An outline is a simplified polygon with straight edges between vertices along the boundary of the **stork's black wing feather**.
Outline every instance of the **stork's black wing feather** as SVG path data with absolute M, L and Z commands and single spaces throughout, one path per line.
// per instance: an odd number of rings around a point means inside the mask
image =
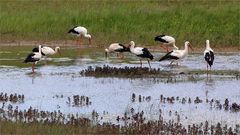
M 120 50 L 118 51 L 120 52 L 130 52 L 130 48 L 127 47 L 120 43 L 119 42 L 119 46 L 122 46 L 124 48 Z
M 169 52 L 164 56 L 162 58 L 161 57 L 159 61 L 168 60 L 173 60 L 171 59 L 175 60 L 180 59 L 178 57 L 174 56 L 173 56 L 170 54 L 174 51 L 170 51 L 172 52 Z
M 32 52 L 39 52 L 39 48 L 37 47 L 36 47 L 32 49 Z M 44 57 L 46 55 L 41 51 L 41 53 Z M 43 48 L 43 47 L 42 46 L 42 48 Z
M 143 48 L 143 50 L 142 48 L 143 54 L 137 55 L 137 56 L 145 58 L 148 58 L 152 60 L 154 57 L 153 56 L 147 48 Z
M 68 33 L 79 34 L 78 32 L 73 29 L 75 28 L 71 29 L 68 31 Z
M 32 57 L 36 54 L 32 53 L 31 53 L 29 54 L 28 55 L 24 61 L 24 63 L 33 62 L 37 61 Z
M 214 57 L 214 53 L 211 51 L 210 51 L 206 53 L 204 59 L 205 57 L 205 59 L 211 68 L 212 64 L 213 66 Z
M 164 43 L 168 43 L 168 41 L 164 40 L 162 37 L 166 36 L 164 35 L 158 35 L 160 36 L 156 36 L 154 40 L 157 41 L 163 42 Z

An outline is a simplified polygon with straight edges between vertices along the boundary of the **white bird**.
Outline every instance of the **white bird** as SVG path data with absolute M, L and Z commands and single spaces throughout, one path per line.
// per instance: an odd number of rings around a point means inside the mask
M 139 57 L 140 57 L 140 63 L 142 68 L 142 59 L 147 59 L 150 69 L 151 68 L 149 60 L 153 60 L 153 56 L 149 51 L 147 48 L 137 47 L 135 47 L 135 45 L 134 41 L 131 41 L 129 45 L 130 51 L 132 53 Z
M 32 72 L 34 73 L 35 64 L 37 64 L 37 62 L 41 60 L 42 56 L 41 51 L 41 46 L 40 44 L 38 50 L 40 51 L 37 52 L 33 52 L 28 55 L 24 61 L 25 63 L 32 62 L 33 63 L 32 66 Z
M 110 53 L 117 53 L 117 57 L 120 52 L 122 58 L 123 56 L 123 52 L 130 52 L 130 49 L 129 48 L 124 46 L 123 44 L 119 43 L 112 43 L 112 45 L 111 43 L 109 47 L 105 49 L 105 57 L 107 57 L 107 54 Z
M 174 50 L 170 52 L 169 52 L 164 56 L 162 58 L 161 57 L 159 61 L 167 60 L 171 60 L 171 61 L 170 65 L 171 64 L 175 61 L 177 61 L 181 59 L 182 59 L 187 56 L 188 52 L 188 49 L 189 47 L 193 50 L 189 41 L 187 41 L 185 42 L 185 46 L 184 50 Z
M 89 40 L 89 44 L 91 44 L 91 35 L 89 34 L 88 33 L 86 28 L 81 26 L 77 26 L 73 28 L 68 31 L 68 33 L 70 33 L 79 37 L 77 41 L 77 44 L 81 44 L 81 43 L 83 39 L 83 37 L 88 39 Z
M 60 53 L 60 47 L 56 46 L 58 47 L 55 47 L 55 49 L 50 48 L 52 47 L 42 46 L 41 49 L 41 54 L 44 56 L 53 55 L 57 53 L 61 54 Z M 36 48 L 33 48 L 32 52 L 39 52 L 39 47 L 34 47 Z
M 167 51 L 168 52 L 169 52 L 168 47 L 170 45 L 172 45 L 174 49 L 174 50 L 178 50 L 179 49 L 175 44 L 175 39 L 173 37 L 166 35 L 158 35 L 160 36 L 156 36 L 154 40 L 157 41 L 158 41 L 164 44 L 165 45 L 167 46 L 165 48 L 162 44 L 161 47 Z
M 211 69 L 212 64 L 213 66 L 214 57 L 214 53 L 212 49 L 211 50 L 209 40 L 206 40 L 206 48 L 204 52 L 204 56 L 205 60 L 207 63 L 207 69 L 208 71 L 208 66 L 210 66 L 210 71 Z

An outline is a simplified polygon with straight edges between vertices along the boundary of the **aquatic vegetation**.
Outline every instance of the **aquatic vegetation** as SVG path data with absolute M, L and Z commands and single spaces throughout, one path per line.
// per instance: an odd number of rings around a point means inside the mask
M 91 102 L 89 97 L 87 96 L 81 95 L 83 96 L 77 95 L 73 95 L 72 99 L 71 97 L 68 97 L 68 101 L 66 103 L 69 105 L 76 106 L 80 107 L 78 106 L 88 106 L 92 104 L 92 102 Z
M 35 109 L 31 107 L 26 110 L 19 110 L 17 106 L 15 109 L 9 108 L 6 110 L 1 109 L 0 114 L 0 126 L 1 124 L 0 132 L 3 134 L 9 134 L 10 132 L 16 134 L 33 134 L 37 133 L 48 134 L 72 134 L 87 133 L 110 134 L 183 134 L 218 134 L 223 133 L 229 135 L 239 133 L 239 125 L 233 128 L 226 125 L 222 125 L 219 123 L 216 125 L 210 125 L 208 121 L 204 123 L 196 124 L 192 124 L 185 127 L 178 121 L 170 120 L 165 122 L 160 114 L 158 120 L 151 120 L 147 121 L 145 117 L 143 111 L 129 114 L 125 113 L 123 117 L 117 117 L 116 120 L 118 122 L 122 121 L 124 124 L 122 125 L 109 123 L 105 123 L 101 124 L 93 122 L 98 116 L 97 112 L 93 111 L 92 116 L 92 120 L 88 118 L 80 117 L 77 113 L 76 115 L 72 114 L 65 115 L 60 111 L 56 111 L 52 112 Z
M 150 102 L 151 100 L 151 96 L 146 96 L 138 95 L 137 98 L 135 93 L 133 93 L 132 96 L 131 101 L 134 102 Z
M 146 67 L 127 67 L 129 66 L 121 67 L 112 67 L 104 65 L 103 67 L 97 66 L 95 68 L 91 66 L 90 66 L 86 69 L 81 71 L 80 74 L 86 76 L 103 77 L 116 77 L 131 78 L 148 77 L 167 77 L 174 73 L 172 73 L 168 71 L 163 71 L 159 69 L 161 68 L 155 69 L 150 69 Z
M 220 110 L 224 109 L 225 111 L 240 112 L 240 103 L 233 102 L 232 104 L 229 103 L 229 99 L 227 97 L 224 102 L 225 103 L 220 103 L 220 100 L 214 99 L 206 99 L 205 101 L 199 97 L 198 96 L 194 99 L 193 99 L 190 97 L 184 97 L 180 98 L 179 96 L 175 97 L 174 96 L 170 97 L 166 97 L 162 95 L 160 95 L 160 103 L 167 104 L 165 103 L 172 104 L 177 103 L 186 104 L 186 103 L 190 104 L 192 103 L 197 104 L 201 104 L 203 103 L 210 106 L 210 109 L 215 108 Z M 132 96 L 133 99 L 134 95 L 134 93 Z
M 15 94 L 9 94 L 9 95 L 6 93 L 1 92 L 0 95 L 0 102 L 8 102 L 8 101 L 12 103 L 23 103 L 24 101 L 24 95 L 22 94 L 13 93 Z

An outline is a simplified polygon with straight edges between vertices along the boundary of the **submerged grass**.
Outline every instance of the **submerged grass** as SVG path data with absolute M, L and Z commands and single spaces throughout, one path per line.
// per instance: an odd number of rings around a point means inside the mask
M 80 25 L 87 27 L 93 38 L 94 44 L 108 44 L 111 42 L 120 42 L 127 43 L 131 40 L 135 40 L 137 44 L 156 44 L 153 39 L 157 34 L 167 34 L 175 37 L 179 46 L 182 46 L 185 40 L 189 40 L 194 45 L 200 45 L 205 44 L 205 40 L 209 39 L 213 45 L 225 45 L 240 46 L 239 31 L 240 31 L 239 10 L 240 8 L 237 1 L 197 1 L 193 0 L 175 1 L 168 1 L 164 0 L 160 1 L 132 1 L 128 0 L 124 1 L 113 1 L 109 0 L 99 1 L 89 1 L 85 0 L 73 1 L 62 0 L 50 1 L 34 1 L 28 0 L 22 1 L 12 0 L 14 1 L 2 0 L 0 4 L 1 13 L 0 11 L 0 37 L 0 41 L 35 40 L 45 41 L 58 40 L 67 40 L 75 38 L 67 34 L 68 29 L 72 28 L 73 26 Z

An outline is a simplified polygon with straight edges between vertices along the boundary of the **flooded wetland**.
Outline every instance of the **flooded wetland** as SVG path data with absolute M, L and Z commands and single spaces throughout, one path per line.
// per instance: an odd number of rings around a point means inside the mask
M 202 53 L 191 53 L 177 65 L 169 65 L 169 61 L 158 62 L 159 58 L 165 54 L 163 52 L 153 51 L 154 59 L 151 63 L 151 69 L 148 68 L 148 64 L 145 60 L 141 69 L 138 58 L 130 53 L 126 53 L 123 59 L 117 58 L 115 54 L 110 54 L 108 58 L 105 58 L 103 49 L 92 47 L 87 48 L 66 46 L 61 48 L 61 55 L 56 55 L 53 57 L 48 57 L 38 63 L 34 75 L 31 71 L 31 64 L 22 63 L 32 46 L 16 46 L 12 47 L 2 46 L 0 50 L 0 119 L 15 121 L 31 122 L 36 121 L 51 121 L 58 120 L 65 124 L 69 124 L 73 116 L 80 121 L 88 122 L 92 125 L 103 125 L 107 123 L 112 129 L 121 130 L 121 133 L 150 133 L 158 132 L 152 127 L 158 127 L 158 130 L 170 128 L 179 133 L 197 133 L 201 132 L 216 133 L 220 132 L 240 134 L 240 68 L 240 53 L 215 53 L 215 62 L 211 72 L 207 74 L 205 62 Z M 134 132 L 138 129 L 132 128 L 130 132 L 128 127 L 137 127 L 139 126 L 147 128 L 142 132 Z M 32 112 L 30 116 L 24 115 L 24 112 Z M 148 125 L 151 127 L 151 132 L 147 130 Z M 23 112 L 20 116 L 19 112 Z M 32 115 L 36 113 L 40 115 Z

